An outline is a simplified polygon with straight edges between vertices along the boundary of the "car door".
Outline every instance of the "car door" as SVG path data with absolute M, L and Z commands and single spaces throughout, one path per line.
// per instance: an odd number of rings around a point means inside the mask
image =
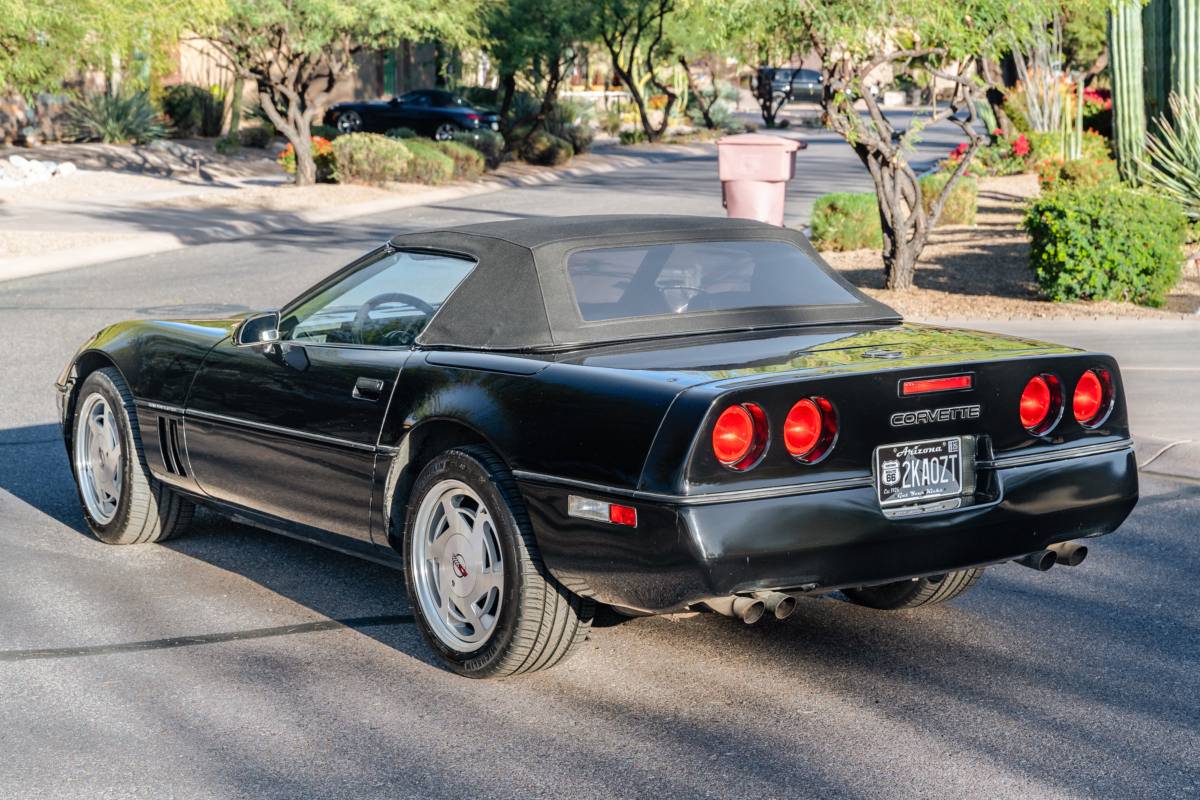
M 405 94 L 397 111 L 398 127 L 406 127 L 422 135 L 428 135 L 432 132 L 433 120 L 433 112 L 429 95 L 425 92 L 417 91 Z
M 203 491 L 215 499 L 294 523 L 369 541 L 370 498 L 378 438 L 391 396 L 417 336 L 474 262 L 442 254 L 399 251 L 384 248 L 288 306 L 280 313 L 279 341 L 243 345 L 227 338 L 209 353 L 190 387 L 185 410 L 185 445 L 194 478 Z

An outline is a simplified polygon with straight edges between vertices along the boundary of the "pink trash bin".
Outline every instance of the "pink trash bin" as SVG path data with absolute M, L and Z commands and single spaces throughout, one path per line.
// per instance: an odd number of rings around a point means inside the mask
M 754 219 L 779 226 L 783 225 L 786 184 L 794 175 L 795 152 L 808 146 L 804 142 L 777 136 L 751 133 L 724 137 L 718 140 L 718 156 L 719 178 L 722 182 L 723 202 L 729 217 Z

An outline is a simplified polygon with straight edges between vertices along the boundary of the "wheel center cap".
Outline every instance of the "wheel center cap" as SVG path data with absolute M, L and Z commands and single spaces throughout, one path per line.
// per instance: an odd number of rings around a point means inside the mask
M 460 535 L 453 535 L 446 544 L 445 555 L 447 561 L 449 586 L 451 592 L 457 596 L 462 597 L 469 595 L 473 590 L 480 567 L 469 554 L 473 551 L 468 540 Z

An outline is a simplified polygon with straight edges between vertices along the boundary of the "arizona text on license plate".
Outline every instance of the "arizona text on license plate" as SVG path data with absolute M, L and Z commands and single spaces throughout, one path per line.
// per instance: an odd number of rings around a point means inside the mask
M 874 468 L 877 492 L 881 506 L 892 506 L 960 495 L 963 491 L 963 449 L 962 436 L 879 446 L 875 451 Z

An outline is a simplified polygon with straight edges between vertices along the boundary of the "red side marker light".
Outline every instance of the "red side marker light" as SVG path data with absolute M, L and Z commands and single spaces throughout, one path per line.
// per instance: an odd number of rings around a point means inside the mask
M 632 527 L 637 527 L 637 510 L 633 507 L 613 504 L 609 506 L 609 521 L 615 524 Z
M 968 374 L 952 376 L 907 380 L 901 382 L 901 396 L 908 396 L 954 390 L 972 389 L 973 383 L 973 375 Z

